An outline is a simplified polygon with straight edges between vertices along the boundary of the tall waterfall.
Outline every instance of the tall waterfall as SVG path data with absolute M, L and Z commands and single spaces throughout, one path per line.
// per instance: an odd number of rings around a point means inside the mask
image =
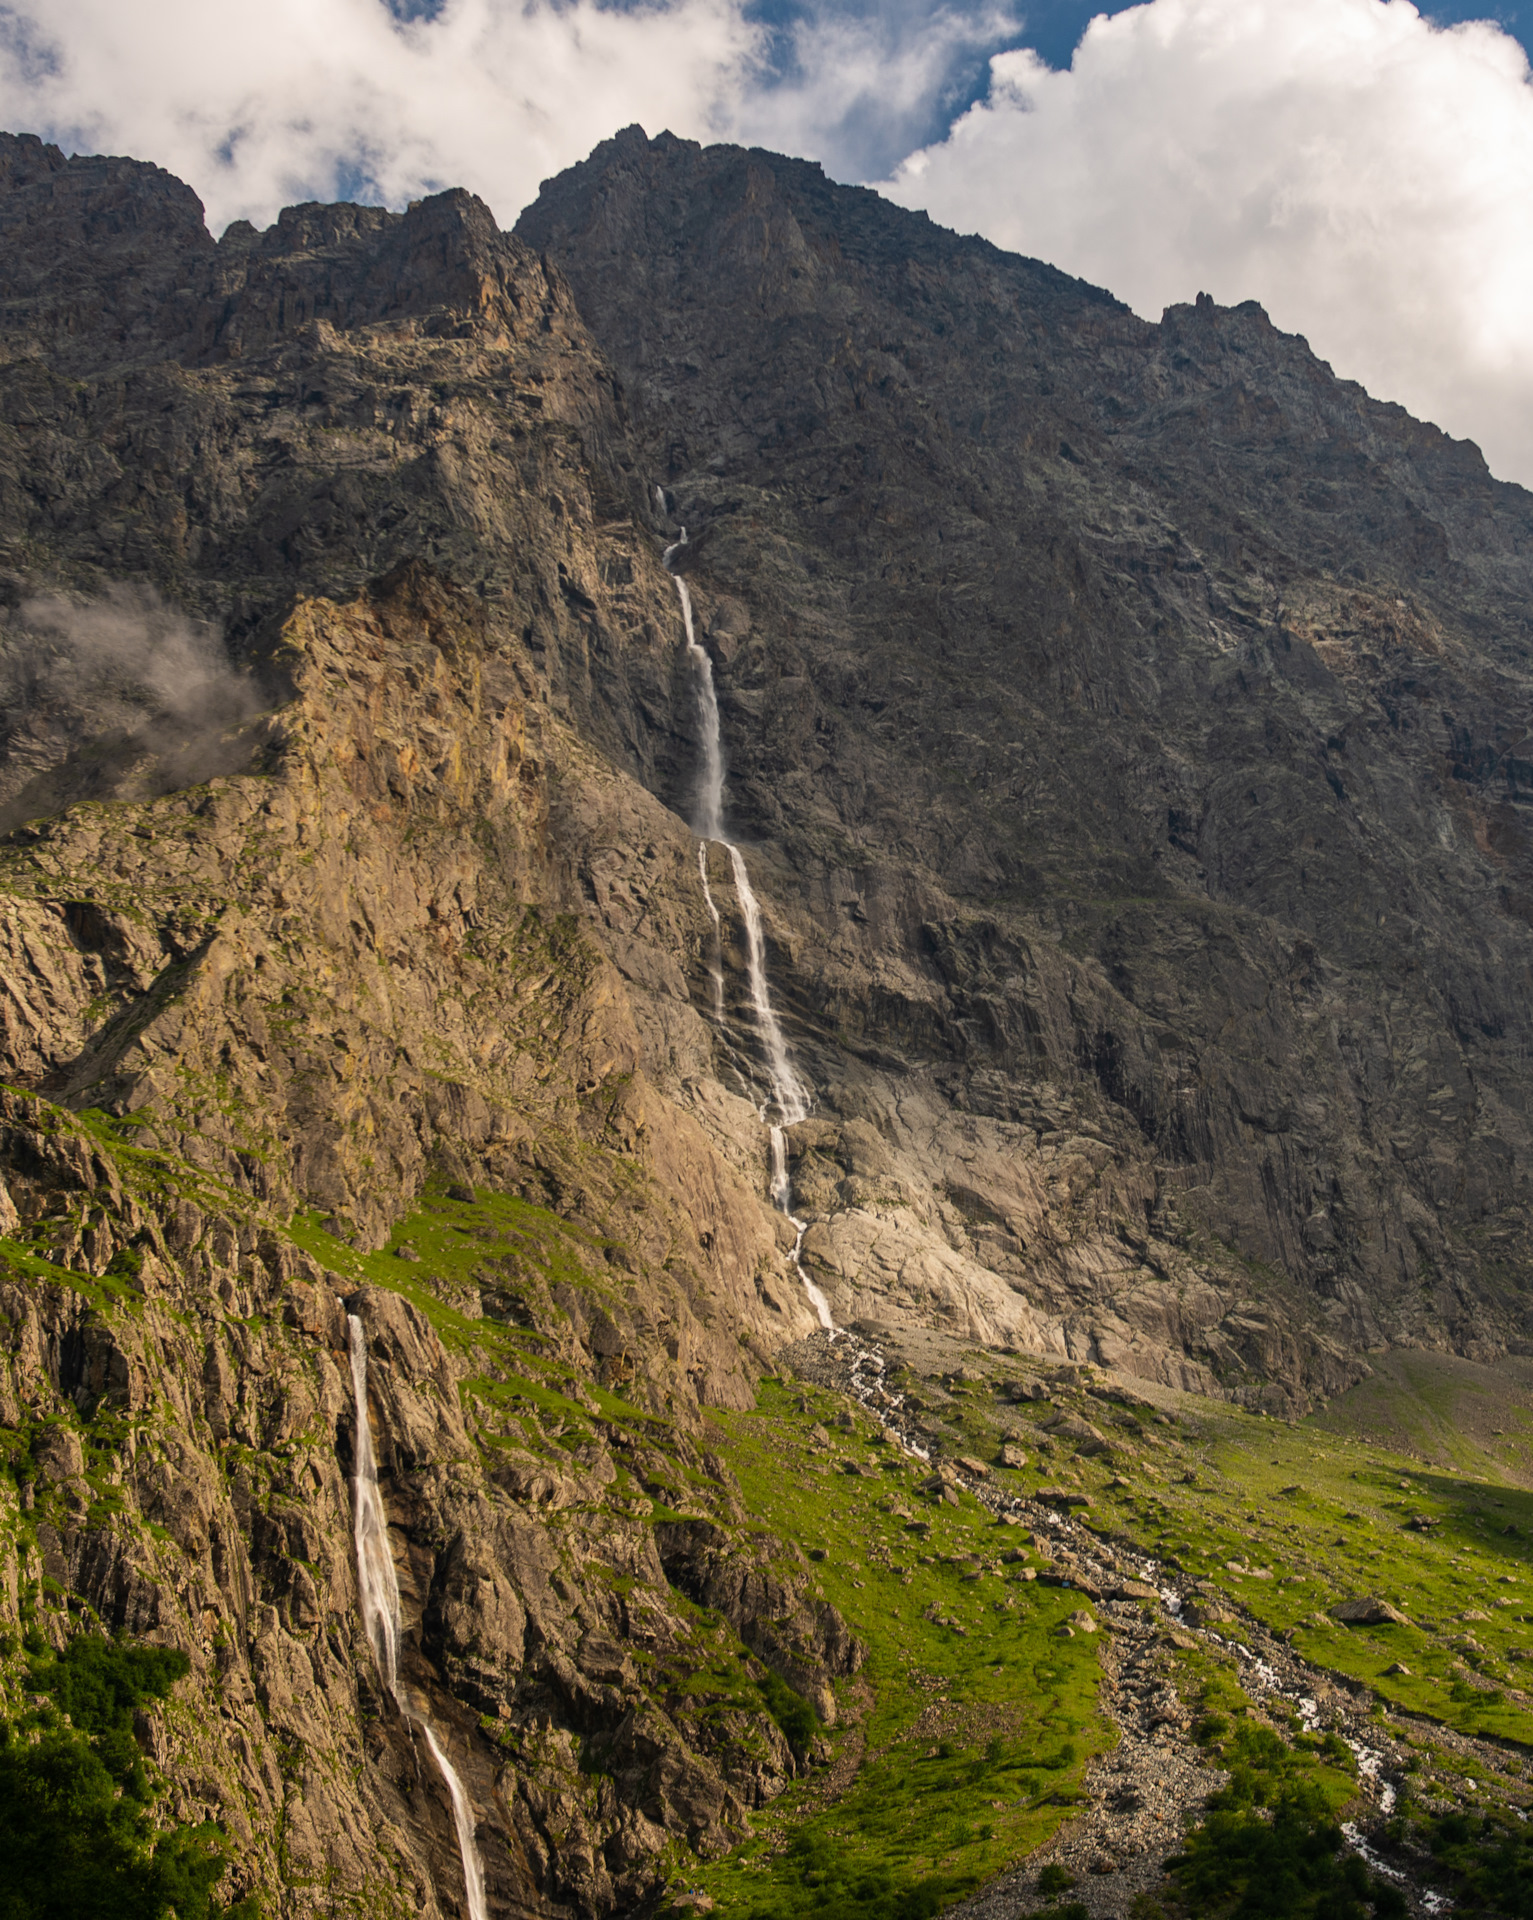
M 748 989 L 770 1091 L 762 1113 L 769 1127 L 772 1201 L 796 1229 L 792 1260 L 823 1329 L 835 1331 L 826 1297 L 804 1268 L 801 1252 L 807 1224 L 793 1215 L 785 1129 L 807 1117 L 810 1096 L 795 1070 L 770 996 L 760 909 L 741 850 L 725 836 L 723 825 L 724 768 L 720 719 L 710 656 L 696 639 L 691 598 L 685 578 L 672 568 L 672 558 L 688 540 L 684 526 L 677 541 L 664 550 L 664 563 L 672 575 L 682 609 L 687 655 L 697 681 L 702 767 L 694 829 L 699 838 L 699 866 L 706 903 L 713 922 L 716 951 L 721 947 L 721 919 L 709 885 L 706 847 L 713 842 L 726 849 L 745 926 Z M 711 967 L 716 1017 L 724 1022 L 722 964 L 716 957 Z M 662 512 L 666 510 L 665 494 L 657 486 L 656 495 Z
M 363 1622 L 379 1671 L 406 1721 L 419 1728 L 449 1792 L 462 1865 L 470 1920 L 487 1920 L 482 1864 L 476 1842 L 472 1808 L 460 1779 L 428 1719 L 411 1705 L 400 1686 L 398 1669 L 401 1632 L 399 1593 L 377 1473 L 367 1398 L 367 1342 L 360 1317 L 348 1315 L 349 1347 L 355 1406 L 354 1531 Z

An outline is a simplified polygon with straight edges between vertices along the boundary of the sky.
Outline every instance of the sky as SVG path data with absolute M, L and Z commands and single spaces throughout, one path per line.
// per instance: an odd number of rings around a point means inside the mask
M 1075 0 L 234 0 L 0 0 L 0 127 L 41 133 L 70 151 L 127 153 L 163 164 L 198 190 L 215 231 L 240 216 L 264 225 L 295 199 L 354 197 L 395 206 L 450 184 L 481 193 L 506 227 L 550 175 L 629 122 L 703 140 L 738 140 L 820 160 L 834 178 L 866 182 L 956 228 L 1046 259 L 1113 291 L 1147 318 L 1204 290 L 1226 305 L 1255 298 L 1344 375 L 1481 446 L 1495 474 L 1533 485 L 1533 0 L 1491 7 L 1450 0 L 1418 9 L 1407 0 L 1151 0 L 1099 10 Z

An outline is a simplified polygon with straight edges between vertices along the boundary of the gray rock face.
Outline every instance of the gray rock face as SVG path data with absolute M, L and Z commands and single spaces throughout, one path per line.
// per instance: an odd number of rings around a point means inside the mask
M 348 1310 L 368 1332 L 372 1416 L 405 1616 L 404 1675 L 461 1760 L 505 1911 L 594 1916 L 643 1906 L 674 1838 L 713 1853 L 802 1766 L 755 1690 L 771 1671 L 831 1717 L 863 1650 L 780 1543 L 753 1536 L 702 1431 L 706 1407 L 747 1407 L 760 1368 L 815 1322 L 767 1195 L 739 899 L 716 857 L 717 951 L 692 833 L 697 708 L 662 550 L 678 534 L 724 717 L 731 817 L 762 901 L 772 987 L 816 1108 L 786 1139 L 808 1266 L 842 1325 L 937 1325 L 968 1340 L 1293 1408 L 1357 1376 L 1382 1338 L 1492 1352 L 1531 1333 L 1510 1278 L 1528 1252 L 1527 1000 L 1533 872 L 1524 830 L 1529 504 L 1458 445 L 1346 386 L 1254 309 L 1177 308 L 1152 328 L 1105 296 L 775 159 L 627 134 L 554 183 L 511 237 L 461 192 L 395 214 L 311 205 L 212 243 L 190 191 L 155 168 L 0 137 L 0 1235 L 0 1423 L 27 1434 L 0 1609 L 61 1592 L 193 1659 L 185 1700 L 143 1736 L 179 1781 L 173 1818 L 220 1818 L 239 1842 L 239 1883 L 429 1915 L 456 1873 L 451 1818 L 367 1660 L 351 1558 Z M 746 1654 L 738 1693 L 695 1695 L 701 1633 Z
M 695 597 L 750 608 L 750 636 L 716 653 L 737 818 L 780 853 L 781 963 L 831 1118 L 875 1119 L 891 1162 L 902 1139 L 885 1087 L 895 1075 L 928 1088 L 952 1239 L 1039 1302 L 1090 1298 L 1078 1354 L 1129 1366 L 1157 1341 L 1199 1350 L 1216 1375 L 1316 1380 L 1348 1370 L 1325 1355 L 1390 1338 L 1485 1350 L 1526 1333 L 1502 1276 L 1527 1255 L 1529 1153 L 1525 1060 L 1530 858 L 1520 741 L 1528 695 L 1530 497 L 1490 479 L 1477 453 L 1340 380 L 1255 308 L 1196 303 L 1148 326 L 1098 291 L 829 182 L 812 165 L 629 131 L 547 186 L 517 231 L 556 258 L 620 373 L 690 536 Z M 1049 1184 L 1043 1210 L 985 1168 L 971 1177 L 940 1131 L 945 1113 Z M 1198 1263 L 1206 1294 L 1167 1299 L 1165 1242 L 1200 1229 L 1237 1255 Z M 846 1152 L 814 1151 L 826 1204 L 854 1205 L 860 1174 Z M 1117 1230 L 1113 1252 L 1084 1231 L 1090 1214 Z
M 1523 844 L 1508 716 L 1522 698 L 1526 496 L 1491 482 L 1473 453 L 1341 383 L 1253 309 L 1176 308 L 1157 329 L 1054 271 L 954 237 L 794 163 L 627 134 L 549 187 L 520 229 L 574 284 L 451 192 L 400 215 L 311 206 L 212 246 L 180 185 L 131 161 L 73 161 L 28 140 L 6 144 L 5 226 L 16 265 L 0 409 L 0 513 L 12 572 L 4 803 L 14 821 L 95 797 L 144 797 L 261 763 L 286 686 L 273 638 L 295 590 L 349 594 L 390 563 L 418 555 L 474 592 L 496 669 L 675 809 L 690 806 L 696 719 L 658 546 L 690 521 L 686 561 L 723 704 L 733 820 L 753 836 L 776 988 L 820 1105 L 789 1142 L 810 1265 L 841 1323 L 917 1321 L 1286 1408 L 1357 1376 L 1365 1348 L 1387 1338 L 1488 1352 L 1527 1333 L 1504 1276 L 1525 1235 Z M 549 822 L 562 889 L 627 978 L 650 1063 L 689 1076 L 696 1116 L 728 1158 L 750 1158 L 735 1063 L 680 1040 L 679 1001 L 707 1005 L 708 936 L 697 886 L 650 868 L 612 786 L 567 780 Z M 221 729 L 58 674 L 33 692 L 19 665 L 47 653 L 37 589 L 157 591 L 224 628 L 239 657 L 243 704 Z M 739 933 L 726 876 L 715 872 L 736 1038 L 749 1040 Z M 97 906 L 101 957 L 148 982 L 160 956 Z M 343 1191 L 319 1154 L 304 1175 L 322 1205 Z M 649 488 L 657 472 L 672 489 L 664 523 Z

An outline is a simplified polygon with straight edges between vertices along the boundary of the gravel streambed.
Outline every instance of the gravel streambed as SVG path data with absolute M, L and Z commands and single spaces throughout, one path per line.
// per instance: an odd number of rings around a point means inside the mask
M 1203 1643 L 1233 1660 L 1246 1695 L 1284 1723 L 1296 1717 L 1310 1731 L 1335 1731 L 1357 1757 L 1360 1807 L 1343 1826 L 1347 1842 L 1376 1871 L 1401 1888 L 1416 1915 L 1440 1915 L 1451 1910 L 1444 1896 L 1416 1883 L 1408 1865 L 1378 1843 L 1413 1750 L 1373 1718 L 1371 1691 L 1315 1668 L 1221 1595 L 1222 1621 L 1198 1624 L 1199 1583 L 1132 1549 L 1114 1544 L 1057 1507 L 996 1485 L 944 1456 L 943 1469 L 981 1503 L 1026 1525 L 1056 1570 L 1087 1591 L 1104 1629 L 1102 1706 L 1119 1730 L 1119 1744 L 1091 1761 L 1084 1782 L 1089 1801 L 1047 1846 L 951 1912 L 954 1920 L 1013 1920 L 1050 1904 L 1037 1890 L 1039 1872 L 1055 1861 L 1077 1880 L 1066 1898 L 1082 1903 L 1096 1920 L 1126 1920 L 1137 1894 L 1158 1889 L 1188 1827 L 1227 1777 L 1191 1739 L 1192 1709 L 1176 1692 L 1174 1652 Z M 887 1380 L 889 1357 L 882 1346 L 855 1333 L 814 1335 L 779 1354 L 780 1362 L 801 1379 L 857 1399 L 908 1454 L 929 1460 L 932 1438 Z M 1497 1746 L 1397 1713 L 1393 1724 L 1500 1775 L 1508 1758 Z M 1162 1603 L 1159 1619 L 1143 1603 L 1152 1587 Z M 1139 1590 L 1124 1600 L 1110 1597 L 1128 1584 Z

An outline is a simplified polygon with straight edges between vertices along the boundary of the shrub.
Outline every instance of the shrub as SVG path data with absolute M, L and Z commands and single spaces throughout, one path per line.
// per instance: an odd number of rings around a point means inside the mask
M 1229 1920 L 1372 1920 L 1403 1920 L 1408 1910 L 1399 1891 L 1373 1876 L 1360 1858 L 1341 1852 L 1342 1835 L 1318 1786 L 1304 1781 L 1272 1793 L 1269 1778 L 1249 1768 L 1240 1794 L 1235 1793 L 1238 1778 L 1216 1799 L 1221 1803 L 1189 1837 L 1184 1854 L 1171 1865 L 1191 1915 L 1218 1915 Z M 1273 1805 L 1270 1819 L 1256 1809 L 1265 1800 Z
M 169 1649 L 121 1645 L 98 1636 L 81 1636 L 56 1657 L 29 1635 L 31 1680 L 74 1724 L 47 1724 L 37 1740 L 19 1739 L 0 1721 L 0 1859 L 5 1862 L 0 1894 L 0 1920 L 166 1920 L 217 1920 L 223 1912 L 211 1894 L 225 1867 L 220 1835 L 211 1829 L 187 1827 L 156 1833 L 146 1814 L 150 1784 L 133 1733 L 133 1712 L 146 1699 L 163 1697 L 190 1666 L 186 1656 Z M 258 1902 L 243 1901 L 228 1920 L 257 1920 Z
M 807 1701 L 776 1674 L 768 1670 L 757 1684 L 769 1712 L 797 1757 L 802 1758 L 816 1736 L 818 1723 L 814 1710 Z
M 850 1862 L 845 1852 L 822 1834 L 804 1833 L 793 1842 L 788 1854 L 797 1872 L 800 1888 L 791 1892 L 784 1890 L 750 1909 L 749 1920 L 842 1920 L 930 1920 L 971 1885 L 937 1877 L 913 1882 L 880 1862 Z
M 1500 1920 L 1533 1920 L 1533 1836 L 1507 1819 L 1479 1818 L 1451 1813 L 1427 1824 L 1428 1841 L 1436 1858 L 1454 1877 L 1454 1910 L 1463 1915 L 1495 1915 Z

